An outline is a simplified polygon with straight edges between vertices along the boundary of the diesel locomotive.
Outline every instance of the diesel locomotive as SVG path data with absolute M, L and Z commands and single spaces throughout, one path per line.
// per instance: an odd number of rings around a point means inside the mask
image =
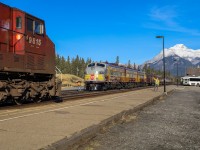
M 147 85 L 147 81 L 150 81 L 150 79 L 147 79 L 145 72 L 139 71 L 132 68 L 128 68 L 124 66 L 120 66 L 116 64 L 110 63 L 104 63 L 94 62 L 96 63 L 91 63 L 87 65 L 85 72 L 85 84 L 86 90 L 102 90 L 113 89 L 130 88 Z
M 20 104 L 27 100 L 35 101 L 37 102 L 50 97 L 59 97 L 61 93 L 61 84 L 60 80 L 56 79 L 55 68 L 55 48 L 54 44 L 47 35 L 46 33 L 44 20 L 42 20 L 36 17 L 16 8 L 13 8 L 4 4 L 0 3 L 0 103 L 10 100 Z

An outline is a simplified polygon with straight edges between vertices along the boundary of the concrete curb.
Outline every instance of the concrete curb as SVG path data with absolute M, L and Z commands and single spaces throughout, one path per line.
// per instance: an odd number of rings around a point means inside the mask
M 82 145 L 83 145 L 93 138 L 99 133 L 110 126 L 118 122 L 123 118 L 140 110 L 154 103 L 155 101 L 160 100 L 165 98 L 172 93 L 176 89 L 172 89 L 172 90 L 159 96 L 153 98 L 148 101 L 133 108 L 128 110 L 125 110 L 109 118 L 102 121 L 98 124 L 97 125 L 93 125 L 87 128 L 82 130 L 78 133 L 74 133 L 70 138 L 66 137 L 61 140 L 54 143 L 46 147 L 41 149 L 42 150 L 56 150 L 77 149 Z

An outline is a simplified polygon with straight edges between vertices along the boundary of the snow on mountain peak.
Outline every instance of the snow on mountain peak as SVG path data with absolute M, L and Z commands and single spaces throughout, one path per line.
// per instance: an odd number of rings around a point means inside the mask
M 177 44 L 172 47 L 169 49 L 189 49 L 183 44 Z
M 176 45 L 166 50 L 169 54 L 167 55 L 170 56 L 176 55 L 180 57 L 181 57 L 190 61 L 196 58 L 196 57 L 200 57 L 200 50 L 195 50 L 187 48 L 184 44 L 176 44 Z
M 178 56 L 191 62 L 194 64 L 196 64 L 196 59 L 194 58 L 200 58 L 200 50 L 196 50 L 190 49 L 183 44 L 178 44 L 174 45 L 175 46 L 168 48 L 170 49 L 165 48 L 165 57 L 174 56 Z M 162 59 L 163 57 L 163 52 L 161 49 L 161 52 L 151 60 L 147 62 L 151 63 L 154 63 Z

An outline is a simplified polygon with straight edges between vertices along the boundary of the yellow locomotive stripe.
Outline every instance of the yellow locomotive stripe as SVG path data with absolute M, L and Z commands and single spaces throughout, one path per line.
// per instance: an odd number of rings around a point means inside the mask
M 95 81 L 105 81 L 105 75 L 103 74 L 96 74 L 92 75 L 90 74 L 86 74 L 85 77 L 85 81 L 92 81 L 90 80 Z

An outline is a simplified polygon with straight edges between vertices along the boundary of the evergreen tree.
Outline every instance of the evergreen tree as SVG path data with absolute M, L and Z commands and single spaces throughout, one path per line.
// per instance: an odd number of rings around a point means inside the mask
M 86 66 L 85 64 L 85 60 L 82 58 L 81 57 L 79 68 L 80 66 L 79 72 L 79 76 L 82 78 L 84 78 L 84 74 Z
M 129 59 L 128 64 L 128 66 L 126 67 L 131 68 L 131 61 Z
M 77 54 L 75 61 L 76 73 L 74 74 L 78 76 L 79 74 L 80 67 L 80 63 L 79 56 Z
M 65 59 L 62 55 L 60 63 L 60 69 L 63 74 L 67 73 L 66 72 L 65 65 Z
M 76 59 L 72 58 L 71 65 L 71 74 L 76 75 L 76 65 L 75 60 Z
M 84 76 L 85 68 L 86 68 L 88 64 L 92 62 L 91 58 L 87 58 L 87 61 L 86 61 L 82 58 L 80 58 L 77 54 L 76 58 L 70 58 L 68 55 L 67 60 L 62 56 L 62 57 L 57 54 L 56 53 L 56 57 L 55 59 L 56 65 L 61 72 L 65 74 L 67 73 L 68 74 L 78 75 L 79 77 L 84 78 Z
M 57 67 L 58 67 L 59 61 L 59 56 L 60 55 L 56 54 L 56 58 L 55 62 Z
M 67 60 L 65 64 L 66 64 L 66 72 L 67 74 L 71 74 L 71 66 L 70 57 L 68 55 Z
M 116 62 L 114 63 L 119 64 L 119 56 L 116 57 Z
M 91 58 L 87 58 L 86 65 L 90 64 L 92 62 Z M 85 67 L 86 67 L 86 66 L 85 65 Z

